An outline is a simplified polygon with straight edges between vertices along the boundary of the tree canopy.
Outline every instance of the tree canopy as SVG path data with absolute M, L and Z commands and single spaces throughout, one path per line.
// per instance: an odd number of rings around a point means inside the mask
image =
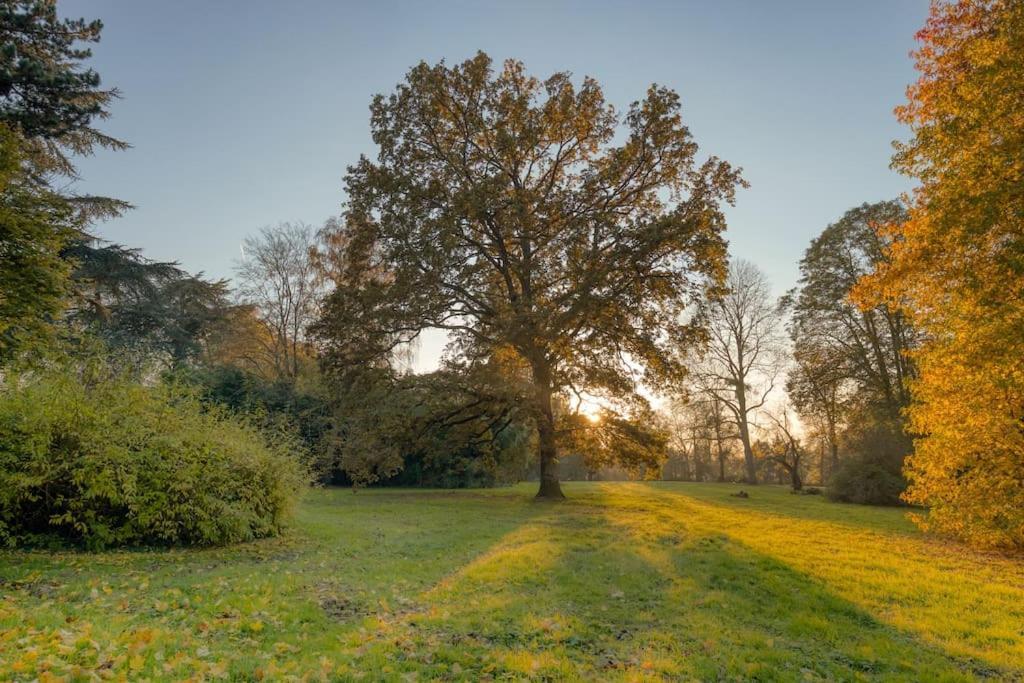
M 6 0 L 0 4 L 0 120 L 28 140 L 34 149 L 33 160 L 41 171 L 74 176 L 74 166 L 69 155 L 88 153 L 96 146 L 118 149 L 126 147 L 124 143 L 95 129 L 94 121 L 109 116 L 107 107 L 118 94 L 116 90 L 102 88 L 99 74 L 94 69 L 82 67 L 83 62 L 91 57 L 91 50 L 83 45 L 99 42 L 103 23 L 96 20 L 58 18 L 56 0 Z
M 637 400 L 639 380 L 657 388 L 680 379 L 686 370 L 676 351 L 697 341 L 700 329 L 687 315 L 706 289 L 724 277 L 725 257 L 723 202 L 730 202 L 741 180 L 738 170 L 714 157 L 699 162 L 697 146 L 681 117 L 678 95 L 665 87 L 653 86 L 621 116 L 607 103 L 597 82 L 587 77 L 575 85 L 569 73 L 557 73 L 542 81 L 527 74 L 521 62 L 509 61 L 496 73 L 488 56 L 482 53 L 459 65 L 419 63 L 390 96 L 376 96 L 371 106 L 371 130 L 379 151 L 376 160 L 364 157 L 348 171 L 341 273 L 318 328 L 330 362 L 378 358 L 429 328 L 445 329 L 453 336 L 447 352 L 472 364 L 507 350 L 520 359 L 530 379 L 529 407 L 538 430 L 543 496 L 561 497 L 556 470 L 556 437 L 552 395 L 579 389 L 618 400 Z
M 0 125 L 0 360 L 4 360 L 22 348 L 36 346 L 51 336 L 53 323 L 62 309 L 69 291 L 68 278 L 71 267 L 60 255 L 65 243 L 76 233 L 72 210 L 60 196 L 30 181 L 24 169 L 19 137 L 6 126 Z
M 859 299 L 868 307 L 881 300 L 901 308 L 926 337 L 914 356 L 920 377 L 911 384 L 910 424 L 918 438 L 909 465 L 908 501 L 929 506 L 929 525 L 985 545 L 1024 546 L 1024 276 L 1024 42 L 1024 4 L 1014 0 L 963 0 L 953 3 L 934 3 L 915 55 L 919 77 L 896 115 L 914 131 L 912 139 L 897 146 L 894 167 L 921 181 L 910 200 L 908 220 L 890 225 L 889 262 L 860 284 Z
M 151 261 L 135 250 L 115 244 L 104 244 L 77 238 L 64 251 L 65 257 L 76 265 L 72 274 L 73 301 L 68 312 L 68 322 L 102 338 L 110 348 L 125 348 L 160 354 L 165 362 L 175 365 L 194 359 L 204 350 L 207 339 L 215 335 L 218 328 L 230 322 L 234 308 L 228 298 L 228 284 L 224 281 L 212 281 L 187 273 L 175 263 Z

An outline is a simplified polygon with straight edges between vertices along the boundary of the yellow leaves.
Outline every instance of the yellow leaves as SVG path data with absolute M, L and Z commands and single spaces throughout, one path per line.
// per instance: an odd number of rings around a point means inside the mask
M 321 673 L 326 676 L 332 672 L 335 666 L 333 660 L 325 656 L 321 656 L 318 661 L 319 668 Z
M 38 658 L 38 652 L 34 647 L 24 652 L 19 659 L 16 660 L 12 666 L 13 670 L 20 673 L 28 671 L 32 668 L 34 663 Z
M 1024 417 L 1021 332 L 1024 327 L 1024 276 L 1018 266 L 1024 256 L 1024 197 L 1019 190 L 1024 178 L 1024 131 L 1020 103 L 1024 95 L 1024 43 L 1017 39 L 1024 31 L 1024 3 L 1007 1 L 965 0 L 935 4 L 920 37 L 923 45 L 916 55 L 920 77 L 897 114 L 914 128 L 915 139 L 900 148 L 893 165 L 922 182 L 912 197 L 911 220 L 902 226 L 892 253 L 892 265 L 867 284 L 902 303 L 928 337 L 914 356 L 919 368 L 909 415 L 915 432 L 928 435 L 917 440 L 908 468 L 910 501 L 929 506 L 929 526 L 983 546 L 1024 546 L 1024 492 L 1014 474 L 1024 468 L 1024 438 L 1018 426 Z
M 228 672 L 229 664 L 227 660 L 222 659 L 210 665 L 206 672 L 209 677 L 216 678 L 228 678 Z
M 157 634 L 157 631 L 151 628 L 142 628 L 132 632 L 130 639 L 130 647 L 135 648 L 140 648 L 152 643 Z

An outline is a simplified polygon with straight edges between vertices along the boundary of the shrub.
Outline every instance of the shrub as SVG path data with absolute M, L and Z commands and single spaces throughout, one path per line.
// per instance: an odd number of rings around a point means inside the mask
M 906 487 L 906 482 L 897 469 L 883 459 L 859 456 L 842 461 L 829 482 L 827 494 L 830 499 L 845 502 L 878 505 L 900 505 L 900 495 Z
M 331 441 L 333 422 L 330 405 L 317 383 L 308 381 L 299 383 L 282 380 L 269 380 L 249 371 L 228 365 L 214 365 L 199 368 L 179 369 L 173 377 L 192 387 L 205 402 L 213 402 L 230 409 L 233 413 L 246 415 L 258 426 L 267 429 L 285 429 L 295 434 L 301 442 L 308 466 L 319 479 L 327 481 L 337 467 Z
M 198 399 L 175 385 L 144 386 L 107 369 L 58 368 L 23 377 L 8 377 L 0 392 L 0 542 L 12 545 L 57 539 L 94 548 L 122 545 L 218 545 L 277 534 L 309 478 L 297 456 L 295 441 L 285 433 L 265 433 L 221 409 L 204 406 Z

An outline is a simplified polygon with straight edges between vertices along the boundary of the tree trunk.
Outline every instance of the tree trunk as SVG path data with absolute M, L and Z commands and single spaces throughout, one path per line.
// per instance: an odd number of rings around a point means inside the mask
M 719 472 L 718 481 L 721 483 L 725 482 L 725 455 L 723 447 L 723 438 L 721 432 L 721 423 L 719 409 L 716 403 L 715 414 L 715 420 L 714 425 L 718 464 L 719 462 Z M 709 439 L 708 446 L 708 451 L 710 456 L 711 445 Z
M 743 447 L 745 467 L 746 474 L 745 479 L 745 483 L 752 484 L 757 484 L 756 467 L 756 463 L 751 445 L 749 431 L 745 413 L 739 419 L 740 435 Z
M 540 486 L 536 498 L 548 500 L 560 500 L 565 498 L 559 482 L 554 420 L 552 405 L 551 374 L 550 370 L 544 362 L 535 362 L 533 366 L 533 374 L 536 391 L 536 419 L 538 432 L 540 475 Z
M 551 425 L 544 425 L 542 417 L 538 425 L 540 471 L 540 486 L 536 497 L 539 499 L 558 500 L 565 498 L 560 486 L 558 474 L 558 467 L 554 439 L 554 431 Z
M 801 491 L 803 487 L 802 480 L 799 473 L 799 465 L 798 463 L 790 470 L 791 482 L 791 486 L 793 491 Z
M 739 430 L 739 434 L 743 449 L 745 469 L 745 483 L 752 484 L 757 484 L 756 465 L 751 445 L 748 420 L 748 412 L 744 382 L 746 377 L 746 372 L 742 368 L 742 347 L 738 352 L 739 364 L 741 369 L 738 375 L 738 379 L 735 386 L 736 408 L 734 412 Z
M 838 445 L 834 437 L 833 437 L 830 443 L 831 458 L 830 467 L 830 475 L 834 474 L 839 465 Z

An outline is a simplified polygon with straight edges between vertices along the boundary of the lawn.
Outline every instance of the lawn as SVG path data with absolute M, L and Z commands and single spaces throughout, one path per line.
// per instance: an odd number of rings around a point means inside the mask
M 217 550 L 86 553 L 0 552 L 0 680 L 120 679 L 501 680 L 964 680 L 1024 677 L 1024 561 L 973 552 L 921 536 L 902 511 L 836 504 L 773 487 L 752 487 L 750 499 L 733 498 L 737 486 L 664 483 L 566 484 L 567 503 L 533 503 L 533 485 L 474 491 L 372 490 L 315 490 L 305 498 L 293 529 L 282 538 Z

